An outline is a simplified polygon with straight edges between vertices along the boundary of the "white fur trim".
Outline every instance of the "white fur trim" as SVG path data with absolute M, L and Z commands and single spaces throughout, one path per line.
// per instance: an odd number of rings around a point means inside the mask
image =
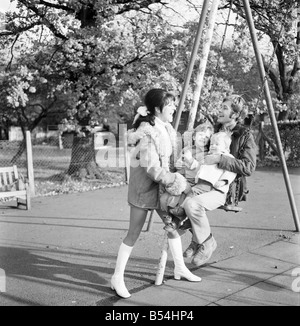
M 169 134 L 172 148 L 170 148 L 170 144 L 165 142 L 159 130 L 159 127 L 155 126 L 151 126 L 148 122 L 142 122 L 137 130 L 132 129 L 128 131 L 128 145 L 136 145 L 140 140 L 146 136 L 150 136 L 155 145 L 158 154 L 159 154 L 161 161 L 161 166 L 165 167 L 169 167 L 170 162 L 170 158 L 171 153 L 175 150 L 176 142 L 176 133 L 174 129 L 170 124 L 166 124 L 167 133 Z M 166 155 L 169 151 L 170 155 Z M 165 152 L 168 147 L 169 149 Z
M 173 195 L 177 196 L 182 194 L 185 190 L 187 186 L 187 180 L 180 174 L 176 172 L 175 175 L 175 179 L 173 183 L 170 186 L 166 186 L 166 191 L 172 195 Z
M 136 130 L 134 129 L 128 130 L 128 134 L 127 138 L 129 146 L 130 145 L 136 145 L 138 141 L 139 141 L 147 135 L 152 136 L 150 137 L 154 139 L 158 137 L 153 127 L 148 123 L 144 122 L 145 123 L 141 123 L 140 127 Z

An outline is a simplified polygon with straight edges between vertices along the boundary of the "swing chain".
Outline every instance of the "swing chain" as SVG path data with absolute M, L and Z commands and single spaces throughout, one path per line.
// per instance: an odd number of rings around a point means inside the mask
M 221 55 L 223 51 L 224 46 L 228 28 L 231 15 L 233 6 L 233 0 L 231 0 L 229 9 L 228 14 L 225 25 L 224 33 L 223 33 L 221 45 L 219 49 L 218 56 L 217 65 L 216 63 L 215 71 L 212 77 L 211 85 L 210 90 L 210 96 L 209 96 L 207 108 L 208 108 L 211 102 L 213 91 L 215 87 L 215 78 L 217 75 L 220 67 Z
M 228 28 L 231 15 L 233 6 L 233 1 L 231 0 L 228 14 L 222 39 L 221 45 L 219 50 L 217 63 L 216 66 L 211 85 L 211 88 L 209 101 L 210 101 L 214 87 L 215 76 L 217 75 L 220 67 L 221 55 L 223 51 L 224 46 Z

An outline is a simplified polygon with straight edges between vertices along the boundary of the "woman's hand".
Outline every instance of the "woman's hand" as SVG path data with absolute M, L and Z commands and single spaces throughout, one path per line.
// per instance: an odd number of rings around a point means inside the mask
M 207 155 L 204 159 L 204 164 L 210 165 L 217 164 L 221 161 L 221 155 L 219 154 L 210 154 L 212 155 Z

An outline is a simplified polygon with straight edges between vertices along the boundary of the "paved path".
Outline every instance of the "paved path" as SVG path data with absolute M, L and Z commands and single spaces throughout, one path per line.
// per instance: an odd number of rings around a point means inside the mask
M 161 286 L 154 286 L 154 282 L 163 234 L 162 224 L 157 216 L 150 232 L 143 232 L 134 249 L 126 271 L 126 284 L 133 296 L 125 301 L 116 296 L 109 286 L 110 277 L 113 272 L 117 251 L 128 227 L 129 208 L 126 202 L 127 186 L 116 188 L 109 188 L 86 193 L 34 198 L 31 211 L 16 209 L 4 205 L 0 206 L 0 291 L 3 290 L 5 280 L 5 293 L 0 293 L 0 306 L 20 305 L 25 306 L 50 305 L 127 306 L 151 306 L 258 305 L 300 305 L 300 277 L 300 239 L 295 227 L 282 174 L 280 169 L 258 169 L 248 181 L 251 191 L 248 201 L 242 204 L 243 212 L 235 214 L 217 210 L 209 214 L 214 235 L 219 246 L 207 266 L 195 270 L 187 259 L 187 266 L 196 274 L 202 277 L 202 282 L 196 284 L 185 281 L 175 281 L 172 274 L 173 266 L 170 254 L 165 273 L 165 283 Z M 300 169 L 291 169 L 290 177 L 298 210 L 300 206 Z M 188 233 L 183 236 L 183 247 L 188 245 L 190 238 Z

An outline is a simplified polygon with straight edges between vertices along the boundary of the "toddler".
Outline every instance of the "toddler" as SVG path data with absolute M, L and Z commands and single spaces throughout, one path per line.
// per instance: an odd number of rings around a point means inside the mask
M 202 159 L 198 160 L 194 158 L 192 152 L 188 149 L 186 149 L 183 154 L 186 168 L 185 169 L 189 176 L 190 177 L 194 176 L 194 179 L 188 178 L 187 179 L 192 186 L 190 191 L 186 194 L 182 194 L 181 196 L 172 196 L 166 193 L 162 194 L 161 199 L 161 203 L 162 209 L 168 212 L 172 219 L 166 227 L 171 227 L 175 228 L 182 225 L 186 218 L 185 212 L 183 208 L 186 198 L 191 197 L 212 191 L 217 191 L 224 194 L 224 204 L 225 202 L 227 193 L 230 185 L 234 180 L 237 174 L 235 173 L 220 169 L 217 164 L 209 165 L 202 164 Z M 219 154 L 233 157 L 230 153 L 231 136 L 226 132 L 222 131 L 212 135 L 210 141 L 209 152 L 203 152 L 204 155 L 209 154 Z M 210 200 L 214 201 L 214 196 L 212 196 Z

